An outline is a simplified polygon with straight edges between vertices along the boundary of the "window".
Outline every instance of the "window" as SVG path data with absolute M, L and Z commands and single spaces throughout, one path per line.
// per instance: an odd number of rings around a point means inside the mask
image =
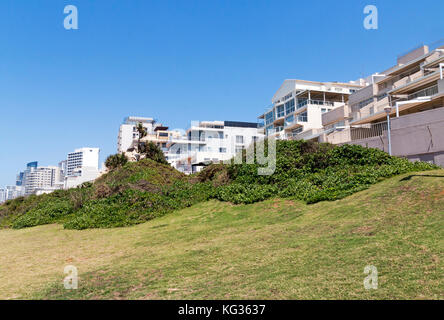
M 377 96 L 377 101 L 379 101 L 383 99 L 389 95 L 386 93 L 382 94 Z
M 285 115 L 284 106 L 285 105 L 281 105 L 277 106 L 276 110 L 277 114 L 276 118 L 280 118 L 284 116 Z
M 361 109 L 374 101 L 373 97 L 370 98 L 360 102 L 359 105 L 359 109 Z
M 274 113 L 275 112 L 272 111 L 268 112 L 265 116 L 265 124 L 267 125 L 273 122 L 274 120 Z
M 223 147 L 219 148 L 219 152 L 222 153 L 226 153 L 226 151 L 227 153 L 226 148 L 221 148 Z
M 285 126 L 289 126 L 290 125 L 294 122 L 294 115 L 293 115 L 286 117 L 285 122 Z
M 236 146 L 235 151 L 237 153 L 241 152 L 244 148 L 243 146 Z
M 242 136 L 237 135 L 236 138 L 236 143 L 240 143 L 243 144 L 244 142 L 244 137 Z
M 325 112 L 329 111 L 325 108 L 321 108 L 321 112 L 323 113 L 327 113 Z
M 302 113 L 297 116 L 297 121 L 300 122 L 307 122 L 308 120 L 308 116 L 306 111 Z
M 287 114 L 291 113 L 295 111 L 295 103 L 294 99 L 291 99 L 291 100 L 285 103 L 285 110 L 286 114 Z

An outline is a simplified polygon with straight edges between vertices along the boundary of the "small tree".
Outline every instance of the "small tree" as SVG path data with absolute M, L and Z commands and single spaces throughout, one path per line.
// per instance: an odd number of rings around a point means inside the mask
M 113 170 L 117 168 L 121 167 L 127 163 L 128 161 L 127 157 L 122 153 L 123 154 L 119 154 L 111 155 L 106 159 L 105 165 L 108 169 Z
M 165 158 L 163 151 L 154 143 L 150 141 L 144 145 L 143 152 L 146 156 L 146 158 L 150 159 L 162 164 L 168 164 L 167 160 Z
M 141 139 L 147 136 L 147 131 L 143 126 L 143 124 L 139 122 L 136 128 L 139 134 L 138 135 L 138 150 L 140 154 L 142 152 L 141 147 Z

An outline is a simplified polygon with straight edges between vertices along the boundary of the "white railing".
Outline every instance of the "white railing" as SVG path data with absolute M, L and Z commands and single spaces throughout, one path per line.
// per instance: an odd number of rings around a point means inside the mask
M 334 102 L 330 101 L 317 100 L 313 100 L 309 99 L 311 100 L 305 100 L 297 104 L 297 109 L 299 109 L 309 104 L 312 105 L 332 106 L 334 106 Z

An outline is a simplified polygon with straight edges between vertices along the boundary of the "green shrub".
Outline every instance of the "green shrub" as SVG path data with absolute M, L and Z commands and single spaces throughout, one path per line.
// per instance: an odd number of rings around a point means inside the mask
M 276 168 L 274 174 L 266 176 L 257 175 L 259 166 L 256 162 L 248 164 L 211 165 L 198 174 L 186 176 L 160 160 L 143 159 L 135 163 L 131 162 L 120 165 L 94 182 L 75 189 L 57 191 L 52 194 L 15 199 L 0 206 L 0 225 L 21 228 L 51 223 L 63 223 L 65 228 L 72 229 L 103 228 L 129 226 L 161 216 L 169 212 L 187 207 L 213 198 L 238 204 L 249 204 L 274 197 L 289 198 L 304 201 L 309 204 L 321 201 L 334 201 L 365 189 L 383 179 L 403 173 L 434 169 L 439 167 L 421 162 L 410 162 L 405 159 L 390 156 L 380 150 L 351 145 L 338 146 L 302 141 L 277 141 Z

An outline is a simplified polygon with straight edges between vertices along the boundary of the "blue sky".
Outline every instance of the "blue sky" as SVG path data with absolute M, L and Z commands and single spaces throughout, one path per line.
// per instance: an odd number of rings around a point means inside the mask
M 422 43 L 429 44 L 444 37 L 444 2 L 440 0 L 406 1 L 385 0 L 377 1 L 286 1 L 204 0 L 200 1 L 96 0 L 1 0 L 0 8 L 0 186 L 14 183 L 16 174 L 28 162 L 37 160 L 42 165 L 55 165 L 74 149 L 83 146 L 100 147 L 102 159 L 116 151 L 118 126 L 126 115 L 150 116 L 173 128 L 186 128 L 192 120 L 227 120 L 254 121 L 270 102 L 272 96 L 286 77 L 322 81 L 349 81 L 394 65 L 397 55 Z M 368 4 L 376 5 L 379 11 L 379 30 L 367 30 L 363 28 L 364 8 Z M 79 12 L 79 30 L 63 29 L 64 5 L 76 5 Z

